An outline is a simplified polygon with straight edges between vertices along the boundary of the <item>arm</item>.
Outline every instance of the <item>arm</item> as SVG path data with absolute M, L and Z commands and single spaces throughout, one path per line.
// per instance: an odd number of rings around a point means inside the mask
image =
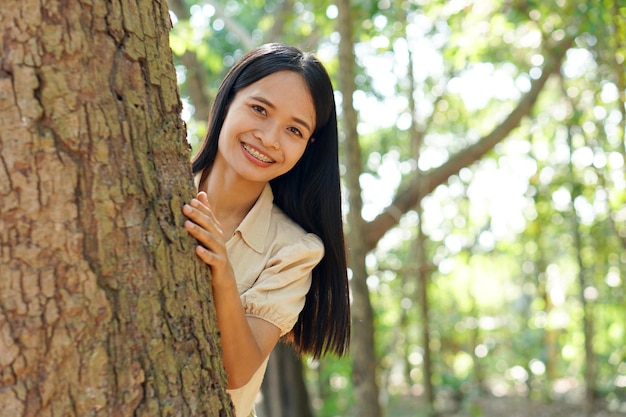
M 196 254 L 211 270 L 213 292 L 217 318 L 217 324 L 221 334 L 224 367 L 228 375 L 228 389 L 234 389 L 245 385 L 270 353 L 280 337 L 280 328 L 262 319 L 246 316 L 238 292 L 233 270 L 227 255 L 224 236 L 218 223 L 210 209 L 204 193 L 199 193 L 198 199 L 194 199 L 183 208 L 183 213 L 190 219 L 185 222 L 185 228 L 201 244 L 196 247 Z

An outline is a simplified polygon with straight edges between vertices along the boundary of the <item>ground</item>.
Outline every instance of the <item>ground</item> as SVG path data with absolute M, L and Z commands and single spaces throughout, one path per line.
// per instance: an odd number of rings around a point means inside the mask
M 521 398 L 496 398 L 492 397 L 487 399 L 479 399 L 478 404 L 479 408 L 483 410 L 483 414 L 477 414 L 483 417 L 586 417 L 625 417 L 626 413 L 609 412 L 605 409 L 595 410 L 588 414 L 585 413 L 584 407 L 577 405 L 554 402 L 548 404 Z M 461 417 L 461 415 L 456 416 Z
M 450 407 L 436 417 L 626 417 L 626 408 L 622 411 L 608 411 L 605 406 L 586 414 L 584 408 L 580 405 L 557 402 L 546 403 L 517 397 L 482 397 L 460 407 Z M 392 398 L 386 411 L 386 417 L 427 417 L 423 405 L 419 400 L 410 397 Z

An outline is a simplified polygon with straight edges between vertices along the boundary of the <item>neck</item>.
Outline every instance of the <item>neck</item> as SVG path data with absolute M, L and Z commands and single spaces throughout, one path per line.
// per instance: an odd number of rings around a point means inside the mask
M 234 178 L 233 176 L 211 170 L 203 181 L 199 185 L 199 191 L 205 191 L 211 208 L 219 221 L 224 223 L 233 221 L 238 224 L 245 216 L 255 203 L 265 187 L 266 183 L 253 183 Z

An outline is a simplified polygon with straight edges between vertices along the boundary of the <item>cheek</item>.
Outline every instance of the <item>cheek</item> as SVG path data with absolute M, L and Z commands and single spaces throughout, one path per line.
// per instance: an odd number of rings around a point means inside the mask
M 232 136 L 237 125 L 237 120 L 235 112 L 231 109 L 227 114 L 221 127 L 219 137 L 219 144 L 221 145 L 229 140 Z
M 306 149 L 306 143 L 303 139 L 302 142 L 295 142 L 291 144 L 289 151 L 289 160 L 291 161 L 292 165 L 295 165 L 301 158 L 303 156 Z
M 225 124 L 222 127 L 218 140 L 218 148 L 221 149 L 226 149 L 226 147 L 230 147 L 231 146 L 233 141 L 232 139 L 234 134 L 235 134 L 229 127 L 229 125 Z
M 218 138 L 218 149 L 219 151 L 223 151 L 225 147 L 225 138 L 224 140 L 225 135 L 225 131 L 223 130 L 222 130 Z

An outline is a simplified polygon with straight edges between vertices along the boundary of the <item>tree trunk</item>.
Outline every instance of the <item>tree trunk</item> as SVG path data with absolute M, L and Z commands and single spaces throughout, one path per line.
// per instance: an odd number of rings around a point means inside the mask
M 424 396 L 427 406 L 426 415 L 433 415 L 435 408 L 435 395 L 433 383 L 433 364 L 430 333 L 430 308 L 428 292 L 429 287 L 430 263 L 426 258 L 426 237 L 423 231 L 423 212 L 420 204 L 418 204 L 417 210 L 419 218 L 418 232 L 412 246 L 416 257 L 417 268 L 418 292 L 417 303 L 419 307 L 420 314 L 422 321 L 421 333 L 424 353 L 423 358 L 423 374 Z
M 354 65 L 355 59 L 353 49 L 351 7 L 349 0 L 343 0 L 338 3 L 338 27 L 341 37 L 339 48 L 339 65 L 341 69 L 339 76 L 340 90 L 343 96 L 342 105 L 344 144 L 344 153 L 346 160 L 347 171 L 345 178 L 349 202 L 347 243 L 348 249 L 348 263 L 352 272 L 351 287 L 353 301 L 351 306 L 352 322 L 352 331 L 351 352 L 353 368 L 353 381 L 355 402 L 352 415 L 360 417 L 382 417 L 376 374 L 377 363 L 374 347 L 374 334 L 373 313 L 366 281 L 367 277 L 365 262 L 367 251 L 364 245 L 364 222 L 361 216 L 362 204 L 359 176 L 362 171 L 362 165 L 357 130 L 357 116 L 353 106 L 352 95 L 355 90 L 354 77 Z
M 195 109 L 193 114 L 193 118 L 204 123 L 207 119 L 209 114 L 212 98 L 208 89 L 209 81 L 206 72 L 195 51 L 186 50 L 179 58 L 185 67 L 187 71 L 186 77 L 187 81 L 187 89 L 190 101 Z M 179 20 L 189 21 L 190 17 L 190 13 L 183 0 L 169 0 L 168 3 L 170 8 Z
M 170 22 L 166 3 L 150 0 L 92 1 L 88 2 L 4 0 L 0 6 L 0 164 L 0 263 L 0 411 L 9 416 L 86 416 L 233 415 L 227 394 L 207 268 L 193 257 L 193 244 L 182 227 L 181 205 L 193 195 L 189 158 L 168 37 Z
M 582 308 L 582 329 L 584 337 L 584 356 L 585 358 L 584 365 L 585 399 L 583 412 L 586 417 L 591 416 L 595 399 L 596 377 L 596 360 L 593 345 L 594 332 L 593 325 L 593 307 L 591 302 L 586 299 L 585 292 L 589 284 L 587 279 L 588 269 L 585 264 L 583 257 L 583 239 L 579 219 L 575 208 L 572 203 L 570 207 L 570 220 L 578 269 L 577 278 L 579 286 L 579 297 Z M 572 184 L 572 194 L 571 198 L 573 203 L 581 194 L 580 189 L 581 186 L 575 176 L 571 157 L 568 165 L 569 177 Z M 568 143 L 570 155 L 575 151 L 573 144 L 572 133 L 574 129 L 574 124 L 568 126 Z
M 417 295 L 415 304 L 419 306 L 419 312 L 422 320 L 421 337 L 424 352 L 423 359 L 423 375 L 424 397 L 427 407 L 425 411 L 426 415 L 433 415 L 435 408 L 435 395 L 433 383 L 433 364 L 430 334 L 430 308 L 428 292 L 431 261 L 427 257 L 427 238 L 423 228 L 423 211 L 420 199 L 415 206 L 419 221 L 415 238 L 411 243 L 411 252 L 415 255 L 414 260 L 417 285 Z M 411 127 L 410 131 L 411 139 L 411 156 L 414 161 L 419 161 L 423 142 L 423 131 L 419 129 L 417 118 L 417 107 L 414 97 L 418 87 L 414 75 L 414 56 L 413 51 L 409 50 L 409 57 L 407 70 L 410 87 L 407 96 L 411 118 Z M 417 185 L 421 182 L 422 173 L 418 169 L 415 176 Z

